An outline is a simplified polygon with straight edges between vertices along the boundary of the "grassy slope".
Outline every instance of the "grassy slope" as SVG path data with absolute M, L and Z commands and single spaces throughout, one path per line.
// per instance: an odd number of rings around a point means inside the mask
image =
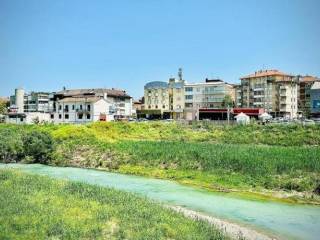
M 84 126 L 75 126 L 69 125 L 57 126 L 49 125 L 40 127 L 41 129 L 50 133 L 57 143 L 57 149 L 51 164 L 99 168 L 104 168 L 114 171 L 176 180 L 183 183 L 204 187 L 209 189 L 226 191 L 230 190 L 263 192 L 270 191 L 288 191 L 293 190 L 301 193 L 303 198 L 308 197 L 310 201 L 320 201 L 312 192 L 319 183 L 320 175 L 320 126 L 310 126 L 304 127 L 296 125 L 260 126 L 256 125 L 227 127 L 229 126 L 196 125 L 188 126 L 155 122 L 151 123 L 97 123 Z M 38 126 L 27 126 L 27 130 L 39 128 Z
M 0 170 L 0 239 L 227 239 L 223 235 L 207 223 L 199 221 L 193 221 L 162 207 L 158 204 L 131 194 L 109 189 L 78 183 L 54 180 L 46 177 L 25 174 L 8 170 Z

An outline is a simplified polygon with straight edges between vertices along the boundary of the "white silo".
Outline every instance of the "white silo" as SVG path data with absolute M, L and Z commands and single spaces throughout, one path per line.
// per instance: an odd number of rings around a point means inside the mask
M 20 88 L 16 89 L 15 90 L 15 104 L 17 108 L 17 112 L 19 113 L 23 113 L 24 111 L 24 96 L 25 92 L 24 89 Z

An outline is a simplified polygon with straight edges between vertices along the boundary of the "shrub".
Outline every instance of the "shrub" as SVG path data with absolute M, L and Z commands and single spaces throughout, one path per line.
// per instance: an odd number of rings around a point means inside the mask
M 16 162 L 20 160 L 23 155 L 23 144 L 21 140 L 21 132 L 14 129 L 9 128 L 3 129 L 5 128 L 1 128 L 0 131 L 0 162 L 8 163 L 9 162 Z
M 48 163 L 52 155 L 54 149 L 54 145 L 52 137 L 48 133 L 44 132 L 36 131 L 32 131 L 23 135 L 22 139 L 25 158 L 27 158 L 28 162 L 39 163 Z

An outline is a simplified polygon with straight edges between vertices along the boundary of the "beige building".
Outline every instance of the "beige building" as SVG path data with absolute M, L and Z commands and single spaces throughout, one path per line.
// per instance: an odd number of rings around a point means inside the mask
M 276 117 L 278 116 L 282 117 L 293 118 L 297 117 L 298 107 L 298 86 L 296 78 L 293 75 L 284 73 L 277 70 L 261 70 L 251 74 L 240 78 L 241 80 L 241 86 L 238 86 L 236 92 L 236 106 L 244 108 L 263 108 L 269 113 Z
M 157 81 L 147 83 L 144 88 L 145 109 L 143 111 L 148 117 L 159 118 L 168 118 L 179 119 L 183 118 L 184 94 L 184 80 L 177 80 L 174 78 L 170 78 L 168 84 L 167 82 Z

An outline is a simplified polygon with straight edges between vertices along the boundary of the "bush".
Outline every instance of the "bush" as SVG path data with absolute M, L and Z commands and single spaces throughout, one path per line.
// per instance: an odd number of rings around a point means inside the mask
M 23 143 L 21 139 L 21 133 L 20 131 L 16 131 L 13 129 L 7 128 L 9 129 L 0 129 L 0 162 L 8 163 L 9 162 L 16 162 L 23 157 Z
M 39 163 L 43 163 L 45 164 L 49 162 L 51 158 L 54 149 L 54 145 L 52 137 L 48 133 L 44 132 L 34 131 L 32 131 L 28 133 L 23 135 L 22 139 L 25 158 L 28 159 L 28 162 Z

